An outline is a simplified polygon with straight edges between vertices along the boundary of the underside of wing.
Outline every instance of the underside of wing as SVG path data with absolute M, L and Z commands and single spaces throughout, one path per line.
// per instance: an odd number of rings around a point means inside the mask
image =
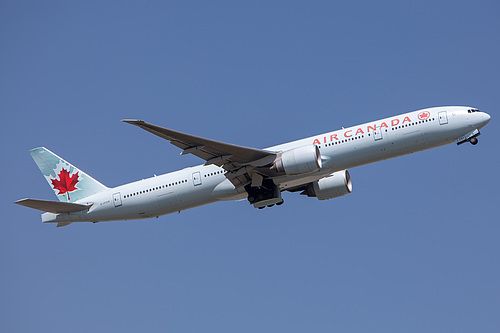
M 55 214 L 76 212 L 88 209 L 92 205 L 86 205 L 71 203 L 34 199 L 22 199 L 15 202 L 17 204 L 46 212 L 55 213 Z

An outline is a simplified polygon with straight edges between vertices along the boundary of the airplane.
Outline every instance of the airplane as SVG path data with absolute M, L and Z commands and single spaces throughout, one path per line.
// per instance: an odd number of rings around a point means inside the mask
M 122 120 L 123 122 L 137 126 L 168 141 L 182 150 L 181 155 L 192 154 L 204 160 L 204 164 L 161 175 L 112 188 L 107 187 L 60 157 L 43 147 L 30 150 L 31 155 L 59 200 L 22 199 L 14 203 L 43 211 L 41 218 L 43 223 L 57 223 L 57 227 L 66 226 L 74 222 L 94 222 L 131 220 L 157 217 L 220 201 L 247 199 L 250 204 L 259 209 L 283 204 L 282 191 L 295 192 L 322 200 L 340 197 L 352 192 L 352 183 L 348 169 L 452 143 L 459 145 L 468 142 L 475 146 L 478 142 L 479 130 L 490 121 L 490 115 L 475 108 L 466 106 L 443 106 L 423 109 L 286 143 L 263 149 L 250 148 L 211 140 L 154 125 L 141 120 Z

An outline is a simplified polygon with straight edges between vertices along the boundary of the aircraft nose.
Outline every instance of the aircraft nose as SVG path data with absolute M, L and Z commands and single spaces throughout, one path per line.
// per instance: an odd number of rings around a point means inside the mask
M 491 117 L 490 115 L 484 112 L 483 113 L 483 119 L 484 125 L 485 125 L 490 121 Z

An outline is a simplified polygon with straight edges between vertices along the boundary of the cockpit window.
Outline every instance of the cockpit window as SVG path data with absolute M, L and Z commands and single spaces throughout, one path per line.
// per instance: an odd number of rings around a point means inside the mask
M 468 113 L 480 112 L 478 109 L 470 109 L 469 108 Z

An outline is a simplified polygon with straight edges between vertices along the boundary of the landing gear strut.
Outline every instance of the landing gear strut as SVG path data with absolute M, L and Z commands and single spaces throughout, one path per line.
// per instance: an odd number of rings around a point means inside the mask
M 472 145 L 476 145 L 478 142 L 477 136 L 478 136 L 481 134 L 478 129 L 476 129 L 472 131 L 463 136 L 458 138 L 457 141 L 457 145 L 460 145 L 466 142 L 470 142 Z

